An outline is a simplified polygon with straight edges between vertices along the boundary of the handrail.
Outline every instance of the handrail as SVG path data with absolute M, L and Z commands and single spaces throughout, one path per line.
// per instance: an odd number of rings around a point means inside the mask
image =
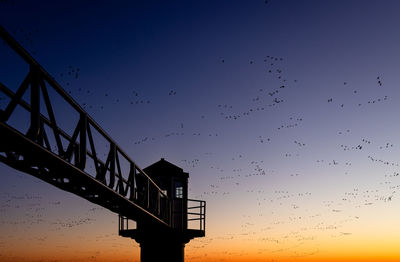
M 200 200 L 188 199 L 188 205 L 187 209 L 190 210 L 198 210 L 197 212 L 195 211 L 191 212 L 187 212 L 188 216 L 192 216 L 193 217 L 188 217 L 187 221 L 199 221 L 199 228 L 197 228 L 201 231 L 205 231 L 205 223 L 206 207 L 206 203 L 204 200 Z M 189 206 L 189 203 L 192 202 L 196 203 L 196 205 L 194 206 Z

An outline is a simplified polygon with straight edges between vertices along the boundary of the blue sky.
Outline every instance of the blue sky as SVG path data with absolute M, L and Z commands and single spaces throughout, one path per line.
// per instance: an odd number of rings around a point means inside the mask
M 397 33 L 399 3 L 395 1 L 272 1 L 159 1 L 81 2 L 27 1 L 9 0 L 0 3 L 0 22 L 143 169 L 163 157 L 190 173 L 190 197 L 208 200 L 208 237 L 188 245 L 188 257 L 202 259 L 201 245 L 212 254 L 234 253 L 266 259 L 281 259 L 305 256 L 309 259 L 330 256 L 329 246 L 359 242 L 374 235 L 391 239 L 388 235 L 400 214 L 396 211 L 398 178 L 399 124 L 396 118 L 399 97 L 400 39 Z M 58 220 L 67 221 L 72 214 L 79 221 L 94 206 L 0 164 L 2 203 L 0 230 L 5 230 L 29 202 L 7 206 L 10 195 L 38 194 L 41 198 L 42 214 L 61 212 Z M 0 67 L 1 81 L 14 91 L 27 69 L 5 45 L 1 45 L 0 54 L 4 59 Z M 127 247 L 135 244 L 116 236 L 115 224 L 106 224 L 115 217 L 107 211 L 97 210 L 92 220 L 79 226 L 89 239 L 95 239 L 99 232 L 90 228 L 103 228 L 113 236 L 109 238 Z M 76 248 L 74 241 L 79 235 L 63 229 L 50 233 L 46 241 L 50 242 L 64 234 L 72 234 L 65 245 Z M 37 230 L 53 224 L 56 218 L 50 216 L 29 229 Z M 237 242 L 249 240 L 255 248 L 248 251 L 236 247 Z M 392 218 L 382 228 L 375 226 L 381 215 Z M 69 129 L 74 123 L 65 112 L 62 122 Z M 1 239 L 5 250 L 11 250 L 12 239 Z M 293 217 L 301 217 L 309 229 L 292 235 L 305 226 Z M 374 250 L 374 242 L 365 242 L 363 249 Z M 322 225 L 337 225 L 336 229 L 322 231 Z M 264 238 L 279 240 L 279 244 L 265 243 Z M 48 196 L 62 203 L 55 205 L 47 201 Z M 64 108 L 60 103 L 54 110 L 62 114 Z M 3 251 L 5 257 L 12 257 L 12 251 Z M 0 106 L 6 106 L 6 99 L 1 99 Z M 100 254 L 97 259 L 105 259 L 106 255 Z M 64 206 L 65 211 L 58 210 L 59 205 Z

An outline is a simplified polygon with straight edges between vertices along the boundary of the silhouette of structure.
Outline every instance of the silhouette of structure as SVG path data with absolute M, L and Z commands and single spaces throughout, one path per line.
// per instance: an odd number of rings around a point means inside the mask
M 0 110 L 0 161 L 13 168 L 32 175 L 63 190 L 70 192 L 119 214 L 119 232 L 121 236 L 134 238 L 141 245 L 141 261 L 156 261 L 161 258 L 170 261 L 184 261 L 184 245 L 195 237 L 205 236 L 205 201 L 189 200 L 187 196 L 188 174 L 178 167 L 162 159 L 144 170 L 140 169 L 116 143 L 68 94 L 30 55 L 1 25 L 0 36 L 29 66 L 29 71 L 15 93 L 0 81 L 0 91 L 10 98 L 4 110 Z M 58 119 L 53 109 L 49 89 L 65 102 L 79 119 L 73 131 L 69 133 L 61 128 L 58 123 L 66 119 L 62 114 Z M 18 114 L 18 124 L 11 120 L 15 114 L 16 108 L 21 109 L 28 113 L 29 117 L 21 119 Z M 136 220 L 137 229 L 129 229 L 127 220 Z M 188 221 L 198 221 L 195 229 L 188 229 Z M 30 101 L 24 101 L 28 88 L 30 92 Z M 104 160 L 101 156 L 100 151 L 106 152 Z M 196 206 L 187 206 L 194 202 Z
M 184 250 L 185 244 L 195 237 L 203 237 L 205 232 L 205 201 L 188 199 L 188 178 L 189 174 L 182 171 L 182 169 L 170 163 L 163 159 L 161 160 L 144 169 L 144 170 L 169 198 L 171 201 L 171 226 L 168 228 L 161 228 L 149 221 L 137 221 L 137 229 L 129 229 L 122 218 L 120 224 L 120 235 L 134 239 L 141 245 L 141 261 L 158 261 L 165 260 L 165 254 L 169 254 L 170 261 L 184 261 Z M 199 221 L 198 229 L 188 229 L 188 221 Z

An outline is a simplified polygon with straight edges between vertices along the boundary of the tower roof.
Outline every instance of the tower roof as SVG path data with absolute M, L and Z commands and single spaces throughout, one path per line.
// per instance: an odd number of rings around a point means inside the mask
M 190 176 L 187 172 L 183 172 L 183 169 L 167 161 L 163 158 L 162 157 L 159 161 L 143 169 L 143 171 L 151 177 L 168 176 L 181 176 L 187 178 Z

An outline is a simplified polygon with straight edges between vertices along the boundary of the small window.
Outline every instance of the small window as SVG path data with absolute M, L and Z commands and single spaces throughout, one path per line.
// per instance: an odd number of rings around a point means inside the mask
M 183 183 L 180 181 L 175 181 L 175 198 L 183 198 Z

